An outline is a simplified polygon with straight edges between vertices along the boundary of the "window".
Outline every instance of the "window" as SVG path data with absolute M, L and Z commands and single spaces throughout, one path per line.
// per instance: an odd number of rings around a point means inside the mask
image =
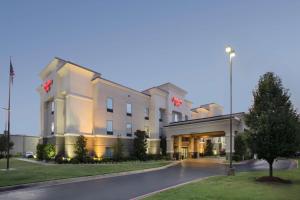
M 108 135 L 113 135 L 113 121 L 109 120 L 107 122 L 107 128 L 106 126 L 107 132 Z
M 145 126 L 144 129 L 144 130 L 150 139 L 150 131 L 149 126 Z
M 108 112 L 113 112 L 113 99 L 109 97 L 109 99 L 108 97 L 106 103 L 107 111 Z
M 173 122 L 177 122 L 182 120 L 181 117 L 182 117 L 181 114 L 182 113 L 176 112 L 173 111 L 172 114 Z
M 127 116 L 132 116 L 132 105 L 128 103 L 127 104 L 126 108 L 127 114 Z
M 127 123 L 126 126 L 126 135 L 130 137 L 132 136 L 132 124 L 131 123 Z
M 145 116 L 145 120 L 149 120 L 149 108 L 147 106 L 144 111 Z
M 159 136 L 162 136 L 163 134 L 163 128 L 161 126 L 159 129 Z
M 188 116 L 186 114 L 185 116 L 185 120 L 188 120 Z
M 51 125 L 51 133 L 53 136 L 54 132 L 54 122 L 52 122 Z
M 162 122 L 163 120 L 163 110 L 161 109 L 159 109 L 159 121 Z
M 53 102 L 52 100 L 51 105 L 51 113 L 53 116 L 55 109 L 54 100 Z

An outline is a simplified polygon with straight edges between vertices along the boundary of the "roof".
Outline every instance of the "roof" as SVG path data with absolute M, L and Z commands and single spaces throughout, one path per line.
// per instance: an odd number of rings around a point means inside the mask
M 201 118 L 197 119 L 188 120 L 176 122 L 172 122 L 168 125 L 164 126 L 166 127 L 169 127 L 182 125 L 198 123 L 205 122 L 220 121 L 218 120 L 230 119 L 230 114 L 225 114 L 227 115 L 220 115 L 212 117 Z M 238 113 L 233 113 L 232 115 L 235 117 L 239 117 L 245 114 L 244 112 L 240 112 Z

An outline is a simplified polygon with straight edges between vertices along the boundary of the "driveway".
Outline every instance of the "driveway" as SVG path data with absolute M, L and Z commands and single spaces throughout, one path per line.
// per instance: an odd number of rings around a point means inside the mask
M 215 175 L 222 175 L 226 174 L 226 166 L 217 160 L 205 159 L 200 160 L 187 160 L 175 166 L 166 169 L 138 174 L 129 175 L 117 177 L 86 181 L 42 187 L 43 188 L 30 188 L 6 192 L 0 193 L 0 200 L 51 200 L 55 199 L 72 200 L 116 200 L 131 199 L 143 195 L 188 181 Z M 267 163 L 260 161 L 247 163 L 238 165 L 236 165 L 237 171 L 243 171 L 267 169 L 268 167 Z M 287 160 L 283 160 L 275 163 L 275 169 L 286 169 L 294 167 L 291 161 Z

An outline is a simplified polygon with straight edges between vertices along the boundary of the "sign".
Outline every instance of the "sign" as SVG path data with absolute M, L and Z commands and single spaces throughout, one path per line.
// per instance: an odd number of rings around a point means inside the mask
M 180 98 L 174 97 L 173 96 L 171 100 L 174 105 L 174 106 L 178 107 L 182 105 L 183 102 Z
M 48 93 L 51 89 L 52 83 L 53 85 L 53 80 L 47 80 L 43 85 L 43 87 L 46 93 L 47 92 Z

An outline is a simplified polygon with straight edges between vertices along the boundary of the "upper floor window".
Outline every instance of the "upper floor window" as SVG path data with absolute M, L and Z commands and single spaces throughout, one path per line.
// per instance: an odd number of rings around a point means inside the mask
M 113 112 L 113 99 L 109 97 L 110 98 L 107 98 L 106 102 L 107 112 Z
M 54 114 L 55 109 L 55 105 L 53 100 L 51 103 L 51 114 Z
M 107 134 L 109 135 L 113 135 L 113 121 L 111 120 L 107 120 L 106 128 L 107 130 Z
M 131 123 L 127 123 L 126 126 L 126 135 L 130 137 L 132 136 L 132 124 Z
M 163 110 L 161 109 L 159 109 L 159 121 L 162 122 L 163 120 Z
M 147 106 L 144 111 L 145 119 L 145 120 L 149 120 L 149 108 Z
M 181 118 L 182 116 L 181 117 L 181 113 L 178 112 L 174 112 L 173 110 L 172 115 L 173 122 L 177 122 L 182 120 Z
M 188 120 L 188 116 L 186 114 L 185 116 L 185 120 Z
M 53 135 L 54 134 L 54 130 L 55 126 L 54 127 L 54 122 L 51 122 L 51 134 Z
M 128 103 L 127 102 L 126 110 L 127 116 L 132 116 L 132 104 Z

